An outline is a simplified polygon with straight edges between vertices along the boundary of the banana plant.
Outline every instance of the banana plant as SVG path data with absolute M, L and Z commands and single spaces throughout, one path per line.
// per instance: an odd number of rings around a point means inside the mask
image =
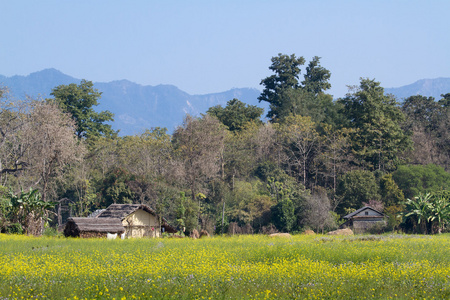
M 431 202 L 432 196 L 430 193 L 423 194 L 421 193 L 412 199 L 407 199 L 405 203 L 405 212 L 403 215 L 405 219 L 411 217 L 416 220 L 418 225 L 421 225 L 421 223 L 425 222 L 425 232 L 426 230 L 426 223 L 429 219 L 432 214 L 433 207 Z
M 437 222 L 438 229 L 438 233 L 441 233 L 443 229 L 450 219 L 450 194 L 447 190 L 447 192 L 442 192 L 435 195 L 432 199 L 432 210 L 431 214 L 428 218 L 428 222 Z

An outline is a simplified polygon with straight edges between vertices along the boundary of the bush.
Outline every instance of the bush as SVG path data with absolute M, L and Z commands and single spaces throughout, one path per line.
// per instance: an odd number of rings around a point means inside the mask
M 58 229 L 51 227 L 46 227 L 43 232 L 43 235 L 46 236 L 53 236 L 53 237 L 61 235 L 61 233 L 56 230 Z
M 24 231 L 21 224 L 19 223 L 12 223 L 6 227 L 6 233 L 11 234 L 23 234 Z

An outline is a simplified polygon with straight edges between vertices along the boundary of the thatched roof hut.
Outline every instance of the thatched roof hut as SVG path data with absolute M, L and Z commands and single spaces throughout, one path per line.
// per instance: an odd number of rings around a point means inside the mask
M 127 237 L 134 236 L 132 232 L 134 227 L 135 231 L 138 227 L 142 227 L 139 231 L 145 230 L 137 235 L 142 236 L 159 236 L 159 222 L 156 211 L 144 204 L 112 204 L 97 216 L 98 219 L 107 218 L 115 218 L 121 220 L 127 231 Z M 177 231 L 174 227 L 170 226 L 165 218 L 162 218 L 161 229 L 165 232 L 172 233 L 176 233 Z M 144 212 L 152 216 L 151 220 L 142 220 L 148 218 L 141 212 Z M 155 234 L 154 234 L 150 231 L 155 231 Z
M 64 231 L 65 236 L 88 238 L 93 237 L 106 237 L 107 233 L 114 234 L 121 234 L 125 232 L 125 229 L 120 219 L 112 218 L 80 218 L 73 217 L 68 219 Z

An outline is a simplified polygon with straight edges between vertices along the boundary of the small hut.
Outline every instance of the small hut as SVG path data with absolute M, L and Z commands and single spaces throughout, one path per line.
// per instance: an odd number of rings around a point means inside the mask
M 176 233 L 176 229 L 169 225 L 163 217 L 160 225 L 159 218 L 154 210 L 147 205 L 139 204 L 112 204 L 104 211 L 95 218 L 98 219 L 116 219 L 121 221 L 121 223 L 125 229 L 126 237 L 161 237 L 161 232 Z
M 376 226 L 381 226 L 386 225 L 385 216 L 382 212 L 380 212 L 369 206 L 364 207 L 359 209 L 343 217 L 343 218 L 348 220 L 339 227 L 341 228 L 348 228 L 352 229 L 355 234 L 359 234 L 366 233 L 372 228 Z
M 73 217 L 68 219 L 64 231 L 64 235 L 67 237 L 80 237 L 84 238 L 103 237 L 107 237 L 107 234 L 117 234 L 119 235 L 125 232 L 125 229 L 122 223 L 119 219 L 107 218 L 102 219 L 94 218 L 80 218 Z

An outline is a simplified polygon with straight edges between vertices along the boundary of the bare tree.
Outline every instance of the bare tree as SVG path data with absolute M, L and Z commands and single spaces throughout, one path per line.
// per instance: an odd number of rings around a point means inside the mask
M 294 116 L 290 116 L 286 118 L 285 122 L 280 129 L 284 141 L 283 145 L 286 152 L 292 165 L 298 168 L 298 174 L 302 181 L 304 186 L 307 186 L 307 176 L 309 164 L 311 161 L 314 150 L 317 146 L 319 141 L 319 135 L 315 128 L 315 123 L 311 121 L 311 117 Z
M 25 158 L 28 145 L 22 142 L 22 136 L 21 132 L 23 129 L 29 109 L 29 101 L 11 101 L 6 98 L 0 98 L 0 176 L 1 184 L 6 186 L 8 179 L 8 175 L 20 173 L 26 169 L 29 165 Z M 5 97 L 6 93 L 5 92 L 1 94 Z
M 335 221 L 331 212 L 331 205 L 325 190 L 320 189 L 315 191 L 312 195 L 306 197 L 305 208 L 303 214 L 302 223 L 304 226 L 308 226 L 312 228 L 317 232 L 319 231 L 323 232 L 325 228 L 332 228 L 336 226 Z
M 200 192 L 200 188 L 205 182 L 214 177 L 219 175 L 221 164 L 220 158 L 223 151 L 225 135 L 225 130 L 218 120 L 208 115 L 201 118 L 197 118 L 187 115 L 182 126 L 178 127 L 173 136 L 175 147 L 183 166 L 186 181 L 191 191 L 191 195 L 192 199 L 196 199 L 196 195 Z
M 75 124 L 70 115 L 63 113 L 55 104 L 40 102 L 34 102 L 30 113 L 23 128 L 23 138 L 22 143 L 28 146 L 26 156 L 36 180 L 35 184 L 41 186 L 42 196 L 43 201 L 47 201 L 50 185 L 56 182 L 62 174 L 67 165 L 82 160 L 85 153 L 85 148 L 82 141 L 76 138 L 75 131 Z

